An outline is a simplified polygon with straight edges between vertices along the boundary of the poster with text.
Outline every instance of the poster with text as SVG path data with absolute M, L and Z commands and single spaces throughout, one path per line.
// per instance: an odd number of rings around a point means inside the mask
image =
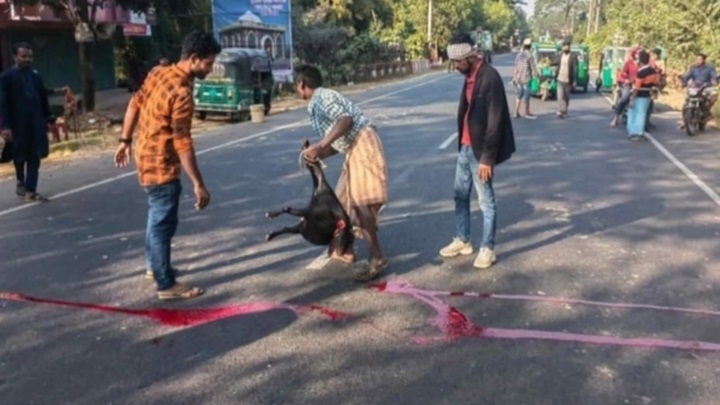
M 264 49 L 273 62 L 273 74 L 276 82 L 292 82 L 292 36 L 290 0 L 212 0 L 212 8 L 214 31 L 223 48 L 235 47 L 240 48 Z

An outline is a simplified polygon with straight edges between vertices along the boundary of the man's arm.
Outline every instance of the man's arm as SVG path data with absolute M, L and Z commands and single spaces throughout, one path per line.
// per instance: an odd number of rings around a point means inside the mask
M 171 125 L 173 136 L 173 146 L 180 158 L 183 169 L 191 180 L 195 188 L 204 188 L 204 181 L 198 168 L 191 133 L 191 127 L 193 115 L 193 99 L 191 90 L 184 88 L 177 92 L 171 101 Z
M 488 166 L 494 167 L 501 140 L 504 135 L 503 130 L 503 116 L 504 108 L 507 108 L 505 96 L 505 92 L 501 77 L 497 71 L 491 69 L 487 74 L 493 76 L 488 78 L 490 80 L 488 96 L 487 123 L 483 149 L 481 154 L 480 163 Z
M 10 92 L 11 90 L 8 84 L 9 80 L 7 74 L 3 74 L 0 78 L 0 111 L 1 129 L 5 131 L 10 129 L 10 114 L 9 110 L 10 102 Z
M 717 72 L 715 66 L 711 66 L 710 73 L 710 79 L 711 83 L 713 86 L 717 86 L 718 83 L 717 78 Z
M 45 87 L 41 77 L 36 74 L 37 80 L 40 85 L 39 87 L 40 91 L 39 92 L 42 112 L 45 118 L 47 123 L 54 124 L 56 120 L 56 117 L 54 117 L 50 109 L 48 95 L 46 91 L 44 91 Z

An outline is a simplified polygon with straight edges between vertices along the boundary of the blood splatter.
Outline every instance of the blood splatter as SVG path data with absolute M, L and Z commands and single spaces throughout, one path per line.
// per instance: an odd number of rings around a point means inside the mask
M 589 344 L 657 348 L 664 348 L 684 350 L 720 351 L 720 344 L 716 343 L 697 341 L 683 341 L 648 338 L 626 338 L 610 336 L 600 336 L 561 332 L 517 329 L 483 328 L 476 325 L 462 312 L 440 300 L 438 296 L 459 296 L 452 292 L 442 292 L 419 289 L 406 282 L 388 282 L 383 285 L 383 292 L 409 296 L 428 305 L 435 310 L 436 314 L 429 322 L 442 333 L 442 339 L 453 342 L 461 338 L 513 339 L 536 340 L 542 340 Z M 715 311 L 693 310 L 678 308 L 633 304 L 611 304 L 579 300 L 557 299 L 550 299 L 549 302 L 561 302 L 588 303 L 592 305 L 610 306 L 624 308 L 636 308 L 668 310 L 714 315 Z M 439 338 L 416 337 L 411 340 L 418 344 L 426 344 Z M 477 293 L 463 293 L 467 297 L 482 297 Z M 521 296 L 524 301 L 532 296 Z M 537 297 L 538 300 L 547 301 L 544 297 Z M 493 298 L 498 296 L 493 294 Z
M 261 302 L 247 303 L 230 306 L 211 308 L 187 309 L 169 309 L 165 308 L 143 309 L 132 309 L 85 303 L 40 298 L 9 292 L 0 292 L 0 299 L 22 302 L 29 302 L 75 308 L 87 309 L 101 312 L 122 314 L 149 318 L 164 326 L 179 327 L 196 326 L 232 317 L 259 313 L 279 309 L 287 309 L 299 314 L 306 312 L 317 312 L 333 321 L 351 316 L 350 315 L 316 305 L 305 306 L 271 302 Z

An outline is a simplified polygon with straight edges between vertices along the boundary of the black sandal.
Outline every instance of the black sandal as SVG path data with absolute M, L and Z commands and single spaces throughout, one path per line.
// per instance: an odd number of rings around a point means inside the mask
M 366 282 L 371 281 L 377 278 L 383 270 L 387 267 L 388 263 L 387 259 L 383 259 L 378 261 L 371 260 L 369 264 L 365 267 L 364 271 L 360 273 L 355 276 L 355 280 L 359 282 Z

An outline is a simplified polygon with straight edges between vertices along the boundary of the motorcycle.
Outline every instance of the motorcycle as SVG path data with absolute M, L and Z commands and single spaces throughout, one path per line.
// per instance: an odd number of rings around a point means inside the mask
M 711 87 L 711 84 L 706 84 L 699 87 L 688 87 L 686 91 L 686 97 L 682 112 L 682 119 L 688 136 L 692 136 L 697 133 L 704 130 L 708 120 L 710 117 L 710 112 L 707 107 L 708 100 L 703 93 L 705 89 Z

